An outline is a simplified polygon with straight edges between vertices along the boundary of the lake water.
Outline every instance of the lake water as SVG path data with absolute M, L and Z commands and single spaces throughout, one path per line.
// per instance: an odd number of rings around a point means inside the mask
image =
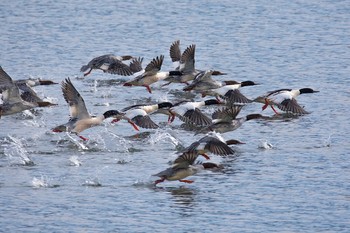
M 81 134 L 91 140 L 84 143 L 74 136 L 51 133 L 51 128 L 68 120 L 68 108 L 58 85 L 35 88 L 41 96 L 47 96 L 59 106 L 0 118 L 0 224 L 2 232 L 250 232 L 350 232 L 350 161 L 349 157 L 350 53 L 350 1 L 179 1 L 175 2 L 163 1 L 26 1 L 14 0 L 0 2 L 0 64 L 13 79 L 40 77 L 60 82 L 69 76 L 84 98 L 90 113 L 99 114 L 110 109 L 121 109 L 132 104 L 164 101 L 176 101 L 185 97 L 200 100 L 200 96 L 182 95 L 182 85 L 177 84 L 162 88 L 155 83 L 153 95 L 140 87 L 124 87 L 119 85 L 130 78 L 93 71 L 91 75 L 81 80 L 80 67 L 94 57 L 109 53 L 144 57 L 144 65 L 158 55 L 165 54 L 162 70 L 170 70 L 172 66 L 169 56 L 169 45 L 180 38 L 182 51 L 190 44 L 196 44 L 196 67 L 202 69 L 217 69 L 229 74 L 218 79 L 253 80 L 263 85 L 241 88 L 244 95 L 253 98 L 274 89 L 311 87 L 320 93 L 299 96 L 298 100 L 311 114 L 293 119 L 247 122 L 238 130 L 223 134 L 226 139 L 239 139 L 247 144 L 235 147 L 236 155 L 225 158 L 212 155 L 213 161 L 222 163 L 225 169 L 217 171 L 203 171 L 190 178 L 195 183 L 165 182 L 155 187 L 152 183 L 157 178 L 150 176 L 168 167 L 168 162 L 176 158 L 179 145 L 187 146 L 202 136 L 181 128 L 181 122 L 177 120 L 170 126 L 165 123 L 168 118 L 160 115 L 152 118 L 163 126 L 157 130 L 143 130 L 136 136 L 131 126 L 123 121 L 113 126 L 108 121 L 102 126 L 87 130 Z M 239 114 L 261 113 L 262 104 L 250 104 Z M 263 141 L 273 144 L 273 149 L 260 149 Z M 262 114 L 273 115 L 272 109 L 267 109 Z

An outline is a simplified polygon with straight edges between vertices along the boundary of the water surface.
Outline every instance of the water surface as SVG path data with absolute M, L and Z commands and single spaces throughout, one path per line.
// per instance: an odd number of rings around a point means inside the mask
M 14 79 L 38 77 L 60 82 L 69 76 L 84 98 L 90 113 L 99 114 L 110 109 L 120 109 L 132 104 L 167 100 L 176 101 L 184 97 L 181 84 L 162 88 L 156 84 L 152 96 L 143 87 L 128 88 L 120 85 L 127 77 L 115 76 L 96 71 L 86 78 L 81 80 L 80 67 L 96 56 L 107 54 L 142 56 L 146 65 L 153 57 L 164 54 L 163 71 L 173 68 L 167 52 L 172 41 L 180 39 L 182 50 L 192 43 L 196 44 L 196 66 L 201 69 L 218 69 L 229 74 L 219 79 L 252 80 L 263 84 L 241 89 L 250 99 L 274 89 L 310 87 L 320 91 L 316 94 L 301 96 L 297 100 L 312 114 L 287 120 L 248 122 L 236 131 L 224 134 L 225 139 L 239 139 L 247 144 L 236 147 L 237 155 L 222 159 L 213 155 L 212 159 L 225 165 L 222 171 L 204 171 L 192 177 L 194 183 L 165 182 L 156 187 L 151 184 L 156 179 L 150 175 L 165 169 L 170 161 L 176 158 L 176 149 L 181 145 L 187 146 L 201 137 L 181 128 L 178 120 L 157 130 L 142 130 L 140 136 L 126 123 L 111 125 L 108 120 L 103 126 L 87 130 L 82 134 L 91 140 L 84 144 L 72 135 L 50 133 L 51 128 L 68 120 L 69 114 L 59 86 L 37 87 L 38 93 L 58 103 L 56 107 L 0 118 L 0 195 L 0 225 L 3 232 L 33 231 L 54 232 L 109 232 L 190 232 L 349 232 L 350 208 L 349 115 L 350 8 L 348 1 L 237 1 L 202 2 L 180 1 L 170 6 L 168 1 L 92 1 L 5 1 L 0 4 L 1 47 L 0 64 Z M 261 113 L 261 104 L 250 104 L 240 114 Z M 265 140 L 274 145 L 273 149 L 260 149 L 260 145 Z M 166 116 L 155 116 L 155 122 L 166 122 Z M 268 109 L 263 114 L 272 115 L 272 110 Z M 189 96 L 198 101 L 201 96 Z

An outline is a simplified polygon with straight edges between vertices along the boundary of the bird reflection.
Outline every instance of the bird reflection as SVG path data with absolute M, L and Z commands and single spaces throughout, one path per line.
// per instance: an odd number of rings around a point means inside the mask
M 172 200 L 174 201 L 174 207 L 182 208 L 181 209 L 180 214 L 184 216 L 190 216 L 193 209 L 188 207 L 194 207 L 196 202 L 196 191 L 193 189 L 192 189 L 185 187 L 180 187 L 178 188 L 177 188 L 169 190 L 172 196 Z

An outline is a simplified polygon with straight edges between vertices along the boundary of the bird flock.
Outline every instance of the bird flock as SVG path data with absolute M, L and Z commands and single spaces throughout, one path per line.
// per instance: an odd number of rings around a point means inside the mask
M 177 180 L 181 182 L 190 183 L 194 181 L 185 179 L 203 169 L 219 167 L 220 165 L 210 162 L 209 154 L 214 154 L 220 156 L 227 156 L 232 155 L 236 152 L 229 145 L 242 144 L 239 140 L 224 140 L 221 134 L 238 129 L 244 122 L 256 119 L 264 120 L 271 117 L 255 113 L 244 116 L 238 117 L 242 108 L 253 102 L 262 103 L 262 111 L 270 106 L 277 117 L 281 115 L 275 107 L 286 113 L 299 116 L 310 113 L 297 103 L 295 98 L 301 94 L 319 92 L 310 88 L 288 89 L 286 88 L 270 91 L 254 99 L 249 99 L 240 92 L 240 88 L 259 84 L 249 80 L 240 82 L 235 80 L 218 81 L 215 77 L 227 74 L 217 70 L 200 70 L 195 67 L 195 44 L 190 45 L 181 53 L 179 39 L 171 44 L 169 51 L 170 57 L 175 69 L 168 71 L 162 71 L 161 68 L 164 61 L 164 55 L 156 56 L 143 68 L 143 57 L 136 57 L 128 55 L 122 56 L 116 56 L 112 54 L 102 55 L 91 60 L 87 65 L 83 65 L 80 70 L 86 77 L 94 70 L 98 70 L 115 75 L 128 76 L 134 77 L 122 84 L 127 88 L 144 87 L 151 95 L 152 91 L 151 86 L 157 82 L 163 82 L 161 88 L 175 83 L 183 85 L 183 92 L 191 92 L 201 97 L 200 101 L 192 101 L 188 99 L 182 99 L 177 102 L 141 103 L 126 107 L 120 110 L 109 110 L 98 116 L 92 116 L 89 112 L 82 96 L 68 77 L 61 82 L 61 88 L 65 101 L 69 104 L 70 117 L 66 122 L 51 129 L 54 133 L 67 132 L 76 135 L 84 141 L 89 139 L 81 135 L 84 130 L 100 125 L 106 118 L 112 118 L 111 124 L 116 124 L 121 120 L 126 120 L 136 132 L 142 128 L 151 130 L 161 127 L 151 119 L 153 114 L 162 114 L 168 117 L 167 124 L 171 124 L 177 118 L 185 124 L 195 128 L 195 134 L 203 134 L 202 138 L 183 149 L 170 167 L 154 175 L 160 178 L 155 181 L 155 185 L 166 180 L 171 181 Z M 56 104 L 41 99 L 32 88 L 38 85 L 52 85 L 58 83 L 48 80 L 35 79 L 13 80 L 0 66 L 0 91 L 1 95 L 0 108 L 0 117 L 15 114 L 32 108 L 56 106 Z M 216 108 L 210 116 L 202 110 L 208 106 Z M 198 162 L 198 156 L 203 156 L 207 161 Z

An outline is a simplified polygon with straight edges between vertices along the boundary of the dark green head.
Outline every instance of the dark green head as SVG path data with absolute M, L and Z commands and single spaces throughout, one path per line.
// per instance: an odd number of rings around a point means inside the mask
M 122 60 L 129 60 L 133 58 L 133 57 L 129 55 L 124 55 L 126 56 L 121 56 Z
M 173 105 L 173 104 L 169 102 L 161 102 L 163 103 L 159 103 L 158 106 L 159 109 L 168 109 L 174 106 Z
M 111 117 L 116 117 L 122 114 L 118 111 L 116 110 L 108 110 L 110 111 L 106 111 L 103 115 L 105 119 Z
M 209 100 L 205 100 L 204 102 L 206 106 L 211 105 L 222 104 L 216 99 L 211 99 Z
M 260 114 L 250 114 L 246 116 L 246 117 L 247 122 L 249 120 L 261 118 L 264 117 Z
M 260 85 L 252 81 L 244 81 L 242 82 L 241 83 L 241 87 L 247 86 L 258 85 Z
M 39 84 L 42 85 L 50 85 L 59 84 L 50 80 L 39 80 Z
M 227 140 L 226 143 L 228 145 L 233 145 L 242 144 L 246 144 L 242 142 L 241 141 L 233 139 L 230 140 Z
M 220 165 L 210 162 L 203 162 L 202 165 L 204 168 L 205 169 L 209 169 L 218 168 L 222 169 L 223 167 L 224 166 Z
M 316 93 L 320 91 L 316 91 L 310 88 L 301 88 L 303 89 L 299 89 L 300 94 L 312 93 Z

